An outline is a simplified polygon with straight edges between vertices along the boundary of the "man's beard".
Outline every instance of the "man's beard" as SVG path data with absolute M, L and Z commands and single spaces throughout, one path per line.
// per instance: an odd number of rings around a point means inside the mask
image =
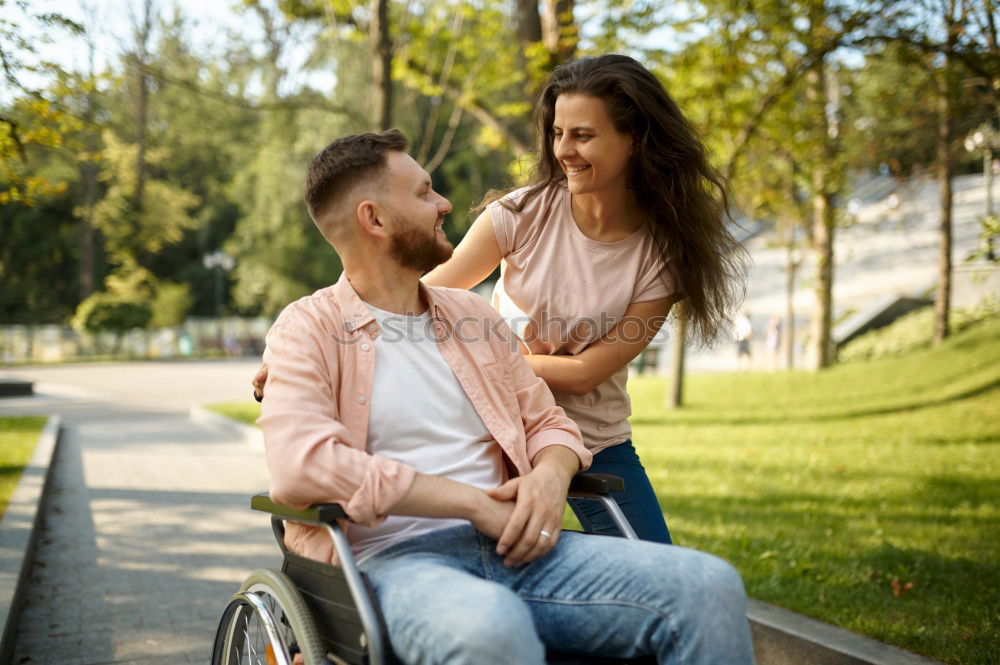
M 416 225 L 408 225 L 406 228 L 394 234 L 391 240 L 390 251 L 392 256 L 402 267 L 422 272 L 427 272 L 448 260 L 452 256 L 453 248 L 450 243 L 442 243 L 437 237 L 436 230 L 429 234 Z

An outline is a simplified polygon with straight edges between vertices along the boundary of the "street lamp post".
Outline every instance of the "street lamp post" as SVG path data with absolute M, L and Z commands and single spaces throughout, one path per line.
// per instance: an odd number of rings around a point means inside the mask
M 993 176 L 993 153 L 1000 148 L 1000 135 L 993 128 L 991 124 L 987 122 L 965 137 L 963 144 L 967 151 L 971 153 L 982 150 L 983 156 L 984 181 L 986 198 L 986 215 L 988 219 L 994 215 L 992 190 Z M 986 237 L 986 259 L 992 261 L 994 258 L 992 234 Z
M 223 282 L 224 273 L 233 269 L 235 265 L 235 260 L 231 257 L 218 250 L 210 254 L 203 255 L 203 264 L 206 269 L 213 270 L 215 275 L 214 302 L 214 308 L 216 317 L 221 319 Z
M 218 330 L 218 342 L 221 349 L 226 350 L 225 339 L 223 335 L 222 314 L 222 304 L 224 273 L 232 270 L 235 265 L 235 260 L 221 251 L 217 250 L 203 256 L 203 264 L 206 269 L 213 270 L 214 274 L 214 307 Z

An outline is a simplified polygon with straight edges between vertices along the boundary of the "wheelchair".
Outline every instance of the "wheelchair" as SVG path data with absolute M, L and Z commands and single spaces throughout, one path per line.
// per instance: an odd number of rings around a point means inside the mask
M 283 556 L 282 570 L 260 569 L 251 574 L 226 606 L 218 627 L 213 648 L 212 665 L 401 665 L 393 652 L 373 590 L 365 575 L 357 568 L 346 535 L 337 520 L 347 518 L 340 504 L 318 504 L 299 510 L 276 504 L 264 493 L 251 498 L 251 508 L 271 514 L 272 529 Z M 636 540 L 636 535 L 610 492 L 624 490 L 623 480 L 611 475 L 581 473 L 574 477 L 569 490 L 569 497 L 595 499 L 602 504 L 624 537 Z M 286 520 L 322 527 L 328 531 L 340 564 L 336 566 L 305 558 L 287 550 L 284 544 L 284 524 Z M 587 657 L 548 653 L 548 665 L 653 665 L 655 657 L 628 660 Z

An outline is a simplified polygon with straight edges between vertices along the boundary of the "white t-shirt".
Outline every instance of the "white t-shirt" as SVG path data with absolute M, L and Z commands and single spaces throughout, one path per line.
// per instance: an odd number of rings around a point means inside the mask
M 398 460 L 426 474 L 442 476 L 484 489 L 499 486 L 503 481 L 502 452 L 439 351 L 433 334 L 431 315 L 409 316 L 392 313 L 367 305 L 382 329 L 375 341 L 375 365 L 366 448 L 368 452 Z M 351 525 L 349 533 L 353 553 L 361 560 L 397 542 L 438 529 L 468 523 L 459 519 L 441 519 L 391 515 L 374 528 Z

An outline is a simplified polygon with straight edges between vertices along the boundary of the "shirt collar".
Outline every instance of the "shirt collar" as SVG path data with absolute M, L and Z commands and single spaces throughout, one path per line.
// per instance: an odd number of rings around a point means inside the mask
M 363 328 L 373 323 L 377 326 L 375 318 L 371 311 L 361 299 L 350 282 L 345 270 L 333 287 L 334 298 L 339 305 L 344 318 L 344 328 L 346 332 L 352 332 Z M 420 296 L 428 305 L 428 311 L 432 319 L 441 319 L 442 311 L 434 295 L 434 291 L 421 281 L 418 286 Z

